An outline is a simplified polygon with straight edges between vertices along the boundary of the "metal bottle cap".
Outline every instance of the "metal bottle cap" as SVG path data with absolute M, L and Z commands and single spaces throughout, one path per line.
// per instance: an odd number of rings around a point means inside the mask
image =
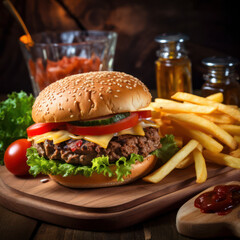
M 220 57 L 212 56 L 214 57 L 209 57 L 202 60 L 202 64 L 209 67 L 233 67 L 237 65 L 238 63 L 239 65 L 239 63 L 238 59 L 235 58 L 230 56 L 226 57 Z
M 190 39 L 189 38 L 187 35 L 179 33 L 175 34 L 163 33 L 165 34 L 158 35 L 155 39 L 156 42 L 161 43 L 179 42 L 183 42 Z
M 202 64 L 207 67 L 207 73 L 203 75 L 204 79 L 213 83 L 216 82 L 226 82 L 233 78 L 237 80 L 239 78 L 237 73 L 236 71 L 236 67 L 239 63 L 238 59 L 234 58 L 230 56 L 225 57 L 221 57 L 211 56 L 213 57 L 209 57 L 202 60 Z

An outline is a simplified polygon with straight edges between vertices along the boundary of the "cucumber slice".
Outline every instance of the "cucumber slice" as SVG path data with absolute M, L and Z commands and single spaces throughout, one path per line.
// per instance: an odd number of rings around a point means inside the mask
M 130 114 L 129 112 L 126 113 L 121 113 L 114 115 L 104 117 L 96 119 L 85 121 L 77 121 L 71 122 L 71 124 L 79 126 L 94 126 L 103 125 L 107 125 L 118 122 L 119 121 L 131 115 Z

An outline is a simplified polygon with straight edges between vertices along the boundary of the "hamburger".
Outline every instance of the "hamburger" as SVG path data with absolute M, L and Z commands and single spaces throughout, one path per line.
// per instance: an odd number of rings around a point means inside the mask
M 27 129 L 28 140 L 32 142 L 32 147 L 27 150 L 27 163 L 30 167 L 29 171 L 32 175 L 47 174 L 55 181 L 64 186 L 75 188 L 89 188 L 114 186 L 129 183 L 149 173 L 155 165 L 157 158 L 152 153 L 161 147 L 159 130 L 158 125 L 151 120 L 151 110 L 141 110 L 149 105 L 151 101 L 151 94 L 145 85 L 138 79 L 126 73 L 110 71 L 84 73 L 70 76 L 53 83 L 41 91 L 36 99 L 32 109 L 32 117 L 35 123 Z

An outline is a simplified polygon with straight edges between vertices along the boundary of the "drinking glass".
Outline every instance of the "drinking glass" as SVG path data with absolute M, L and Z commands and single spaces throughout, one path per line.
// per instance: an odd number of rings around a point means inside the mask
M 67 31 L 63 32 L 43 32 L 32 35 L 33 43 L 32 47 L 29 43 L 26 35 L 20 36 L 20 45 L 29 71 L 34 95 L 37 96 L 39 92 L 51 83 L 70 75 L 93 71 L 112 71 L 113 69 L 114 58 L 117 40 L 117 33 L 108 31 Z

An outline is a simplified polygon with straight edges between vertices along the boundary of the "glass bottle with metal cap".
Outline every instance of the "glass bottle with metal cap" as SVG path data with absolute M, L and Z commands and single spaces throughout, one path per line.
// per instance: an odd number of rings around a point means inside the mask
M 222 92 L 224 97 L 224 104 L 236 105 L 240 106 L 240 85 L 238 81 L 239 80 L 239 76 L 237 72 L 237 66 L 239 66 L 239 62 L 236 58 L 230 57 L 217 57 L 213 56 L 213 57 L 206 58 L 202 60 L 202 64 L 206 67 L 206 73 L 202 75 L 205 81 L 202 87 L 202 96 L 206 97 L 207 96 L 218 92 Z
M 160 44 L 160 48 L 157 52 L 158 59 L 155 63 L 156 69 L 156 79 L 157 91 L 158 97 L 163 98 L 169 99 L 175 93 L 179 91 L 184 92 L 192 92 L 191 71 L 191 62 L 187 55 L 184 45 L 184 41 L 188 40 L 188 36 L 181 34 L 163 34 L 156 37 L 154 40 Z

